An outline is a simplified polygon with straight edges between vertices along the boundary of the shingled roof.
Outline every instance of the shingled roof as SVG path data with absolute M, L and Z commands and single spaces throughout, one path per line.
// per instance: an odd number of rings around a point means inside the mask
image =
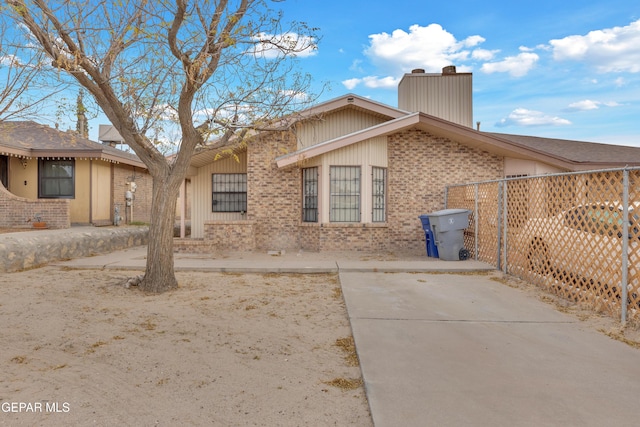
M 50 157 L 57 158 L 77 158 L 98 159 L 110 162 L 128 164 L 139 167 L 146 168 L 143 162 L 135 155 L 110 146 L 95 142 L 81 136 L 77 133 L 69 131 L 65 132 L 31 121 L 9 121 L 0 123 L 0 154 L 9 155 L 17 157 L 32 158 Z
M 640 165 L 640 148 L 636 147 L 615 145 L 582 141 L 538 137 L 521 135 L 483 132 L 496 138 L 505 140 L 564 159 L 569 162 L 576 163 L 582 163 L 596 166 L 600 164 L 611 166 L 616 165 L 622 167 Z

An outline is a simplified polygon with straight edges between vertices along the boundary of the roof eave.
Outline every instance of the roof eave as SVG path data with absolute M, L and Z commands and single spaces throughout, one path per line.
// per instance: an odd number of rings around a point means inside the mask
M 277 168 L 285 168 L 303 161 L 358 142 L 375 137 L 387 135 L 416 126 L 437 136 L 447 137 L 481 150 L 507 157 L 513 157 L 539 161 L 563 169 L 574 171 L 590 169 L 599 164 L 590 162 L 586 164 L 573 161 L 557 156 L 511 141 L 481 132 L 463 125 L 458 124 L 433 116 L 422 113 L 412 113 L 390 121 L 341 137 L 331 140 L 276 158 Z M 603 166 L 612 166 L 612 164 L 602 163 Z
M 291 114 L 282 118 L 276 122 L 281 126 L 289 127 L 296 123 L 348 107 L 355 107 L 360 108 L 369 112 L 394 119 L 411 114 L 409 112 L 369 99 L 353 94 L 347 94 L 322 103 L 296 113 Z
M 114 163 L 121 163 L 146 169 L 146 165 L 141 161 L 123 156 L 119 156 L 99 150 L 92 150 L 88 149 L 80 150 L 72 150 L 64 149 L 60 150 L 42 149 L 30 149 L 30 157 L 43 158 L 63 158 L 86 159 L 96 159 Z
M 305 160 L 336 150 L 364 140 L 380 136 L 388 135 L 417 124 L 419 119 L 419 113 L 412 113 L 399 118 L 340 137 L 317 144 L 280 157 L 276 158 L 276 164 L 278 168 L 284 168 Z
M 6 145 L 0 145 L 0 154 L 2 155 L 6 155 L 14 157 L 19 157 L 26 158 L 33 157 L 30 149 L 22 149 L 14 147 L 4 146 Z
M 454 123 L 432 116 L 421 113 L 421 125 L 434 134 L 451 138 L 454 134 L 457 140 L 461 142 L 485 151 L 498 154 L 504 157 L 513 157 L 539 161 L 560 168 L 572 171 L 587 170 L 598 164 L 590 162 L 586 163 L 576 162 L 566 158 L 558 156 L 512 141 L 492 135 L 487 134 L 465 126 Z

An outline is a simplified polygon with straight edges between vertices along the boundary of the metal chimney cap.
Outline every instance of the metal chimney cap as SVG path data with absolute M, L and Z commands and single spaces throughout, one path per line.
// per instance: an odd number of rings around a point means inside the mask
M 425 69 L 420 68 L 416 68 L 411 71 L 412 74 L 423 74 L 425 73 Z
M 449 65 L 451 66 L 447 66 L 443 67 L 442 72 L 442 74 L 455 74 L 456 72 L 456 66 L 454 65 Z

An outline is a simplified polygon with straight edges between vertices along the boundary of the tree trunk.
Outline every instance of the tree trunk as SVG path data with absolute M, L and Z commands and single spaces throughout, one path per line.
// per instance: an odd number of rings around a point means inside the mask
M 173 240 L 176 204 L 180 185 L 173 185 L 171 179 L 161 179 L 154 177 L 153 181 L 152 204 L 146 267 L 144 278 L 140 284 L 140 289 L 148 292 L 159 293 L 176 288 L 178 285 L 174 270 Z

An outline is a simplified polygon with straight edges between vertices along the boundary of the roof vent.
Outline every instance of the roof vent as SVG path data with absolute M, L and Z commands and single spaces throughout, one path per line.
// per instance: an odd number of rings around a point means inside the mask
M 418 69 L 414 69 L 410 72 L 413 74 L 424 74 L 425 72 L 425 70 L 420 68 L 416 68 Z
M 443 67 L 442 72 L 442 74 L 455 74 L 456 72 L 456 66 L 452 65 L 448 66 Z

